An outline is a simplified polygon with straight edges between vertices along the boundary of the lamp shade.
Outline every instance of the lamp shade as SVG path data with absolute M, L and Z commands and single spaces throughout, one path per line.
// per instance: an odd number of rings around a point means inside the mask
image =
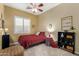
M 49 32 L 53 32 L 54 30 L 54 26 L 51 25 L 53 24 L 49 24 L 47 27 L 47 31 Z
M 0 31 L 4 30 L 2 29 L 4 28 L 0 28 Z
M 8 31 L 8 28 L 2 29 L 4 28 L 0 28 L 0 34 L 2 35 L 6 32 Z M 5 29 L 5 32 L 4 31 Z

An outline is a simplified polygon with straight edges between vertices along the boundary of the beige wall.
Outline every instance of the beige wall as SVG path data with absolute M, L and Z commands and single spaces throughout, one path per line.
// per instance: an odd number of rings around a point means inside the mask
M 1 19 L 2 21 L 1 14 L 3 17 L 4 13 L 4 8 L 3 4 L 0 4 L 0 29 L 1 27 Z M 0 30 L 0 36 L 2 34 Z
M 1 19 L 1 14 L 4 15 L 4 8 L 3 4 L 0 4 L 0 21 Z M 1 43 L 2 39 L 1 41 L 2 36 L 1 38 L 2 32 L 1 30 L 0 33 L 0 46 L 2 42 Z M 0 24 L 0 29 L 1 27 L 1 22 Z M 0 47 L 1 49 L 1 45 Z
M 79 37 L 78 39 L 79 35 L 78 36 L 79 32 L 79 4 L 60 4 L 60 5 L 46 12 L 39 16 L 39 22 L 38 31 L 47 31 L 46 26 L 47 28 L 48 24 L 52 24 L 54 27 L 55 31 L 53 32 L 54 40 L 57 40 L 58 37 L 57 36 L 58 31 L 61 31 L 61 18 L 64 17 L 69 16 L 73 16 L 73 24 L 76 29 L 77 38 L 76 41 L 76 52 L 79 52 Z
M 5 6 L 4 9 L 5 7 L 4 11 L 5 19 L 5 25 L 7 29 L 8 27 L 8 32 L 15 41 L 17 40 L 19 35 L 18 34 L 14 34 L 14 16 L 19 16 L 29 18 L 31 21 L 31 33 L 35 33 L 37 30 L 37 16 L 35 16 L 31 14 L 25 12 L 12 8 Z M 32 27 L 33 24 L 35 27 Z M 30 34 L 30 33 L 29 32 L 29 34 Z

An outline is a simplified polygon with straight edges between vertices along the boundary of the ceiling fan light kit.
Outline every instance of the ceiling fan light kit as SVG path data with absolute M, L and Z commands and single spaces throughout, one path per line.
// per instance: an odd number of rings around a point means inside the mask
M 37 13 L 39 11 L 35 8 L 33 9 L 32 10 L 33 13 Z
M 38 3 L 30 3 L 29 7 L 28 5 L 26 9 L 31 9 L 32 12 L 35 13 L 39 12 L 43 12 L 42 8 L 40 8 L 44 6 L 43 5 L 42 3 L 36 4 Z

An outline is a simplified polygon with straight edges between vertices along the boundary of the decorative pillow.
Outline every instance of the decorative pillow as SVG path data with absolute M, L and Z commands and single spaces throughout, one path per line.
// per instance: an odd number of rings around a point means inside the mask
M 49 37 L 49 33 L 47 32 L 46 31 L 45 35 L 48 39 Z
M 40 32 L 39 35 L 45 36 L 45 32 Z
M 41 32 L 37 32 L 36 35 L 39 35 L 40 33 Z

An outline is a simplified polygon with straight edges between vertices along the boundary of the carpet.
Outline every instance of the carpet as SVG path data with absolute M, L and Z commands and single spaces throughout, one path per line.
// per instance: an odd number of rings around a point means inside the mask
M 36 46 L 26 49 L 25 48 L 24 55 L 25 56 L 75 56 L 75 55 L 69 52 L 65 51 L 61 49 L 55 48 L 49 47 L 51 46 L 47 46 L 44 44 L 39 44 L 41 45 L 36 45 Z

